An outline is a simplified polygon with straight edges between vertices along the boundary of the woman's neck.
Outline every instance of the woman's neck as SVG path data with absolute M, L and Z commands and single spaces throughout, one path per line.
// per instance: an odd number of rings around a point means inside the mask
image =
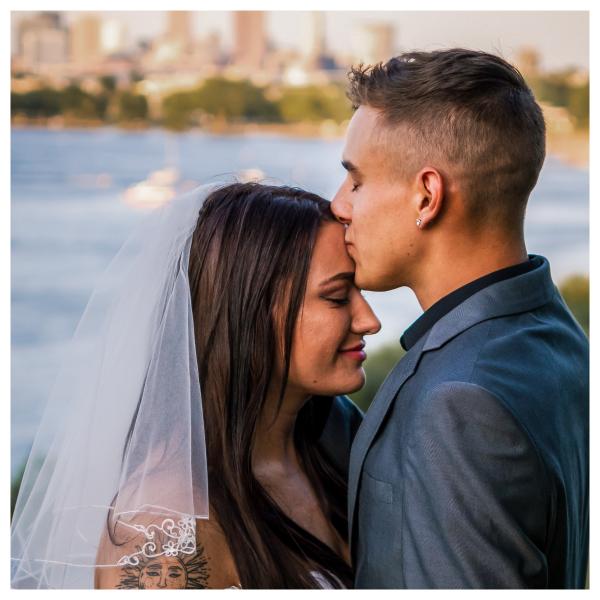
M 281 474 L 299 469 L 300 463 L 294 442 L 294 431 L 297 415 L 309 396 L 301 392 L 287 389 L 278 412 L 279 387 L 271 386 L 263 412 L 257 425 L 252 455 L 253 470 L 257 476 L 264 472 L 271 474 Z

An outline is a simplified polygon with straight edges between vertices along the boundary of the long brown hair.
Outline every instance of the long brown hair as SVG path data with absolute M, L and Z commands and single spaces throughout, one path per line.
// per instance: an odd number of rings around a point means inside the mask
M 291 348 L 295 322 L 303 301 L 311 256 L 319 227 L 323 221 L 334 220 L 327 201 L 300 189 L 251 183 L 237 183 L 218 189 L 207 198 L 200 212 L 190 251 L 189 276 L 195 327 L 195 338 L 203 402 L 211 509 L 226 537 L 244 588 L 297 588 L 318 587 L 309 572 L 316 569 L 335 587 L 339 587 L 336 577 L 348 588 L 352 585 L 352 570 L 333 550 L 288 518 L 253 475 L 251 459 L 256 427 L 264 407 L 276 360 L 283 358 L 283 379 L 279 399 L 281 405 L 289 372 Z M 313 397 L 303 408 L 297 419 L 294 436 L 299 456 L 328 516 L 343 538 L 347 538 L 346 483 L 318 446 L 318 427 L 313 426 L 326 399 Z M 274 315 L 282 312 L 283 324 L 276 324 Z M 283 357 L 277 357 L 277 351 L 283 337 Z

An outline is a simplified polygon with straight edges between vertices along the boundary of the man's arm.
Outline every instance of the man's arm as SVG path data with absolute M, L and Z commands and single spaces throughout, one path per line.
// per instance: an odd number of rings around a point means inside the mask
M 436 387 L 418 409 L 414 425 L 408 435 L 403 487 L 402 565 L 407 588 L 545 588 L 547 581 L 547 567 L 544 549 L 549 518 L 549 484 L 544 466 L 527 433 L 498 398 L 479 385 L 451 381 Z

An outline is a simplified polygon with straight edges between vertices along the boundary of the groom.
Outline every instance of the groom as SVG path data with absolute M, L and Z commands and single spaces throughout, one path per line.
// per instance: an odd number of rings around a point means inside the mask
M 356 284 L 363 289 L 381 291 L 406 286 L 412 289 L 425 313 L 402 334 L 401 343 L 407 353 L 389 375 L 376 396 L 354 440 L 350 462 L 349 489 L 350 540 L 358 588 L 579 588 L 585 584 L 588 548 L 588 342 L 553 283 L 547 259 L 526 253 L 523 224 L 527 200 L 538 178 L 545 154 L 545 130 L 542 112 L 518 71 L 495 55 L 460 49 L 441 51 L 407 53 L 375 67 L 351 71 L 349 95 L 356 109 L 348 129 L 342 163 L 348 175 L 332 202 L 333 212 L 346 226 L 347 250 L 356 263 Z

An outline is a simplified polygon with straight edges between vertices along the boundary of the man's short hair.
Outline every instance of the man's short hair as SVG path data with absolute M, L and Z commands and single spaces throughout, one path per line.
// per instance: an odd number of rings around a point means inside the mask
M 542 112 L 527 84 L 517 69 L 501 58 L 488 53 L 458 48 L 428 52 L 408 52 L 373 66 L 361 65 L 350 70 L 348 95 L 354 107 L 365 105 L 379 110 L 384 133 L 393 145 L 396 132 L 403 137 L 402 147 L 407 151 L 395 157 L 392 146 L 390 152 L 404 178 L 413 175 L 426 165 L 447 169 L 447 176 L 460 182 L 471 214 L 477 220 L 500 219 L 502 223 L 512 227 L 523 220 L 527 199 L 536 182 L 545 157 L 545 126 Z

